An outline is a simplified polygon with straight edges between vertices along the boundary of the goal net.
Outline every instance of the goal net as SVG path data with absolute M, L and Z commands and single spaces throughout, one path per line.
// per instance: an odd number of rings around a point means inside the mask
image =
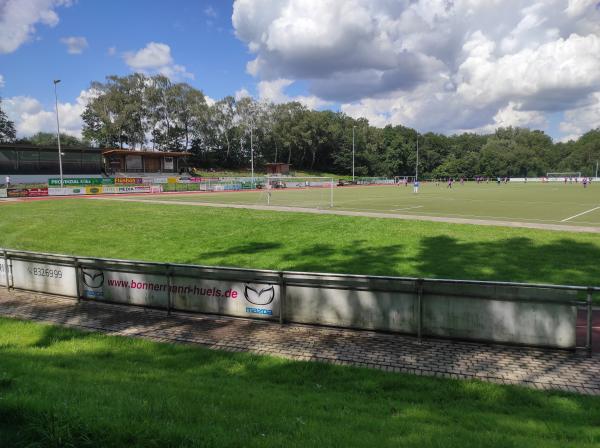
M 572 179 L 576 179 L 581 178 L 581 172 L 554 172 L 550 173 L 550 172 L 545 176 L 550 180 L 556 180 L 554 179 L 562 180 L 571 178 Z
M 394 179 L 394 183 L 397 184 L 408 184 L 406 185 L 413 183 L 415 180 L 415 176 L 395 176 Z
M 263 177 L 262 194 L 263 200 L 269 205 L 314 208 L 332 208 L 334 205 L 334 179 L 330 177 Z

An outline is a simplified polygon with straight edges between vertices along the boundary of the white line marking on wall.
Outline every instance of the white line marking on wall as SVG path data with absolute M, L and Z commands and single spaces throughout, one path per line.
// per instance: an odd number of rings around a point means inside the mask
M 583 215 L 594 211 L 600 209 L 600 206 L 599 206 L 580 213 L 572 216 L 565 219 L 561 220 L 561 222 L 565 222 L 575 218 Z

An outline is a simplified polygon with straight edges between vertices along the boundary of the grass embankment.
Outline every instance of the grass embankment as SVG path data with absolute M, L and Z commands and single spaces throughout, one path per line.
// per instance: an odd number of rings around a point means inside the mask
M 353 217 L 208 208 L 191 206 L 116 202 L 81 199 L 68 199 L 4 204 L 0 205 L 0 247 L 100 257 L 272 269 L 345 273 L 588 285 L 598 285 L 600 281 L 600 237 L 595 234 L 556 232 L 525 229 Z
M 591 447 L 600 444 L 600 399 L 559 393 L 547 393 L 516 387 L 501 386 L 471 381 L 446 380 L 305 362 L 294 362 L 272 357 L 220 352 L 189 346 L 164 344 L 76 331 L 53 326 L 0 318 L 0 445 L 8 447 L 28 446 L 45 447 L 160 447 L 319 446 L 502 447 Z

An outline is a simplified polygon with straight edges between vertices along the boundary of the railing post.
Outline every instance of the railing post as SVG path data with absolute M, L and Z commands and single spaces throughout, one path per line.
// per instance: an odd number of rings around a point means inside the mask
M 281 325 L 284 324 L 285 300 L 286 302 L 286 286 L 284 274 L 285 273 L 281 272 L 279 273 L 280 279 L 280 304 L 279 309 L 280 307 L 279 318 L 279 322 Z
M 168 264 L 167 266 L 167 281 L 168 285 L 167 310 L 169 316 L 171 314 L 172 302 L 172 272 Z
M 77 298 L 78 304 L 81 300 L 82 295 L 81 292 L 81 286 L 80 281 L 81 273 L 80 264 L 77 259 L 76 257 L 75 259 L 75 274 L 76 286 Z
M 593 299 L 592 295 L 593 289 L 588 287 L 587 302 L 587 323 L 586 345 L 588 358 L 592 356 L 592 351 L 593 329 L 593 310 L 592 303 L 593 305 L 592 299 Z
M 10 290 L 9 273 L 9 263 L 8 254 L 6 250 L 4 250 L 4 258 L 5 274 L 5 278 L 6 286 L 7 290 Z
M 416 286 L 417 284 L 417 332 L 418 342 L 421 343 L 422 341 L 422 307 L 423 285 L 423 279 L 417 279 Z

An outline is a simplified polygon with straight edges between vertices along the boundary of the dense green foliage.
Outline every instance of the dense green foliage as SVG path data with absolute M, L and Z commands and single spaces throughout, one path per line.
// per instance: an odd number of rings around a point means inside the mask
M 16 132 L 15 127 L 13 122 L 9 120 L 6 114 L 1 107 L 1 97 L 0 99 L 0 143 L 9 143 L 15 140 L 16 136 Z
M 92 143 L 101 147 L 148 147 L 159 150 L 187 150 L 193 154 L 192 164 L 203 169 L 214 167 L 232 169 L 250 166 L 252 145 L 256 167 L 270 162 L 290 162 L 296 170 L 325 171 L 340 174 L 350 174 L 352 163 L 353 129 L 354 133 L 356 176 L 380 176 L 413 175 L 415 171 L 417 131 L 403 126 L 373 127 L 364 119 L 354 119 L 341 112 L 311 110 L 297 102 L 278 104 L 261 103 L 247 97 L 237 100 L 229 96 L 210 104 L 202 92 L 184 83 L 172 83 L 168 78 L 159 75 L 150 77 L 137 73 L 125 77 L 109 76 L 105 83 L 93 82 L 91 87 L 97 94 L 83 112 L 83 141 L 65 135 L 60 137 L 64 146 Z M 430 132 L 419 135 L 419 173 L 425 177 L 524 176 L 541 176 L 550 171 L 579 171 L 588 176 L 595 174 L 596 163 L 600 158 L 600 129 L 592 130 L 575 141 L 556 143 L 542 131 L 519 128 L 499 128 L 491 135 L 465 134 L 447 136 Z M 0 108 L 0 142 L 15 141 L 15 127 Z M 55 137 L 47 133 L 39 133 L 21 141 L 42 145 L 55 144 Z
M 39 132 L 31 136 L 18 139 L 16 143 L 30 144 L 40 146 L 56 146 L 58 141 L 56 133 L 43 132 Z M 61 147 L 85 147 L 90 145 L 90 142 L 83 140 L 71 135 L 60 132 Z
M 356 120 L 340 112 L 310 110 L 299 103 L 267 104 L 257 102 L 250 98 L 235 99 L 229 96 L 209 105 L 201 92 L 186 84 L 172 83 L 163 76 L 147 77 L 139 73 L 124 77 L 109 76 L 106 83 L 94 82 L 91 86 L 99 95 L 89 104 L 83 114 L 85 138 L 103 147 L 122 146 L 190 150 L 194 155 L 194 163 L 199 167 L 239 168 L 250 165 L 251 136 L 256 165 L 271 162 L 288 162 L 299 170 L 319 170 L 348 175 L 352 164 L 352 133 L 355 129 L 356 175 L 411 175 L 415 172 L 417 132 L 404 126 L 372 127 L 365 118 Z M 600 130 L 590 131 L 576 142 L 556 143 L 541 131 L 516 128 L 501 128 L 491 135 L 464 134 L 449 136 L 429 132 L 419 136 L 420 161 L 419 170 L 424 176 L 451 177 L 544 175 L 549 171 L 579 171 L 591 176 L 600 157 Z
M 272 212 L 238 209 L 225 209 L 180 205 L 167 205 L 75 199 L 0 204 L 0 247 L 86 256 L 283 270 L 466 279 L 497 280 L 560 284 L 597 285 L 600 278 L 600 239 L 597 234 L 573 233 L 502 227 L 493 227 L 358 217 Z
M 58 327 L 0 318 L 0 445 L 8 447 L 302 447 L 312 446 L 443 447 L 591 447 L 600 444 L 600 407 L 598 398 L 532 390 L 470 381 L 448 380 L 307 362 L 295 362 L 273 357 L 215 351 L 183 345 L 175 345 L 82 332 Z

